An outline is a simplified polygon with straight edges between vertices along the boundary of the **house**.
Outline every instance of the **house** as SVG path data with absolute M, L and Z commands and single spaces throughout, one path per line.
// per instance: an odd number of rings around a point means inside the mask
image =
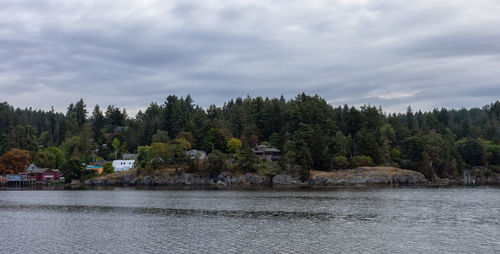
M 92 170 L 96 171 L 97 174 L 100 175 L 103 173 L 103 166 L 91 165 L 87 165 L 86 168 L 88 170 Z
M 56 179 L 60 179 L 62 176 L 62 172 L 58 169 L 50 169 L 53 171 L 55 178 Z
M 7 174 L 6 177 L 6 181 L 9 182 L 20 182 L 24 180 L 25 178 L 25 176 L 20 174 Z
M 205 159 L 207 156 L 206 152 L 201 150 L 197 150 L 193 149 L 193 150 L 186 151 L 186 153 L 190 159 Z
M 135 160 L 114 160 L 112 163 L 113 168 L 114 166 L 115 172 L 119 172 L 128 170 L 134 168 L 135 168 Z
M 488 171 L 488 168 L 484 166 L 473 166 L 471 170 L 473 172 L 483 172 L 483 173 Z
M 122 157 L 123 160 L 135 160 L 137 156 L 137 154 L 123 154 Z
M 114 133 L 117 133 L 124 132 L 129 128 L 125 126 L 118 126 L 114 128 Z
M 33 163 L 31 164 L 27 167 L 25 172 L 27 173 L 31 173 L 37 170 L 39 168 L 34 164 Z
M 265 145 L 260 145 L 252 149 L 253 153 L 257 156 L 265 160 L 270 161 L 275 161 L 279 159 L 281 153 L 279 149 L 269 147 Z
M 38 169 L 32 172 L 28 173 L 30 175 L 37 181 L 57 180 L 59 180 L 62 175 L 62 173 L 57 169 L 42 168 L 38 168 Z

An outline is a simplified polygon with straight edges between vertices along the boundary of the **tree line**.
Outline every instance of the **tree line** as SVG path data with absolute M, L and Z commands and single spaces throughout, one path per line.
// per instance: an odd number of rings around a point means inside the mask
M 237 170 L 256 171 L 263 167 L 295 172 L 306 178 L 310 169 L 329 171 L 365 165 L 387 165 L 420 171 L 428 178 L 451 178 L 460 176 L 463 170 L 475 166 L 485 166 L 494 171 L 500 172 L 500 101 L 495 102 L 480 108 L 464 109 L 435 109 L 429 112 L 413 111 L 409 106 L 406 113 L 384 113 L 381 108 L 365 105 L 358 108 L 346 105 L 334 107 L 317 95 L 312 96 L 301 93 L 293 99 L 250 97 L 232 99 L 221 106 L 212 105 L 205 109 L 195 104 L 189 95 L 184 98 L 170 94 L 162 104 L 152 103 L 143 111 L 139 111 L 135 116 L 129 116 L 126 110 L 110 105 L 102 109 L 98 104 L 90 111 L 82 99 L 69 105 L 65 114 L 53 111 L 14 108 L 6 102 L 0 104 L 0 174 L 21 170 L 26 161 L 34 161 L 37 165 L 68 170 L 96 160 L 112 160 L 120 157 L 124 153 L 139 153 L 139 162 L 142 167 L 161 167 L 170 163 L 193 164 L 183 157 L 183 151 L 192 148 L 207 151 L 209 155 L 206 170 L 221 170 L 226 166 L 224 158 L 234 164 Z M 281 149 L 282 155 L 278 162 L 268 165 L 252 155 L 250 149 L 260 144 Z

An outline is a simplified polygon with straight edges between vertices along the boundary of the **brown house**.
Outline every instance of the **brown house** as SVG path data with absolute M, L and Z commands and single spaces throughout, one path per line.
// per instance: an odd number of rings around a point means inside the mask
M 281 154 L 280 150 L 278 149 L 269 147 L 265 145 L 260 145 L 252 149 L 253 153 L 257 156 L 265 160 L 270 161 L 274 161 L 278 160 Z

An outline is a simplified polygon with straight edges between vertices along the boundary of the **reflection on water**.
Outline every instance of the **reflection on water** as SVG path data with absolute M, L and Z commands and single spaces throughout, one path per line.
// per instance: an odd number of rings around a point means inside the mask
M 269 253 L 318 253 L 351 252 L 375 253 L 388 252 L 415 253 L 491 253 L 500 252 L 500 188 L 448 188 L 438 189 L 420 188 L 314 191 L 209 191 L 142 190 L 126 189 L 67 191 L 0 191 L 0 252 L 11 253 L 126 253 L 149 252 L 166 253 L 244 253 L 248 252 Z

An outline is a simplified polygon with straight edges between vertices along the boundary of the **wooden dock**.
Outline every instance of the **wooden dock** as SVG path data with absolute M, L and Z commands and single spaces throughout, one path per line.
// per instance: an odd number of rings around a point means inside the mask
M 8 174 L 7 173 L 6 178 L 4 183 L 6 187 L 20 187 L 31 186 L 35 184 L 35 179 L 27 175 L 19 174 Z

